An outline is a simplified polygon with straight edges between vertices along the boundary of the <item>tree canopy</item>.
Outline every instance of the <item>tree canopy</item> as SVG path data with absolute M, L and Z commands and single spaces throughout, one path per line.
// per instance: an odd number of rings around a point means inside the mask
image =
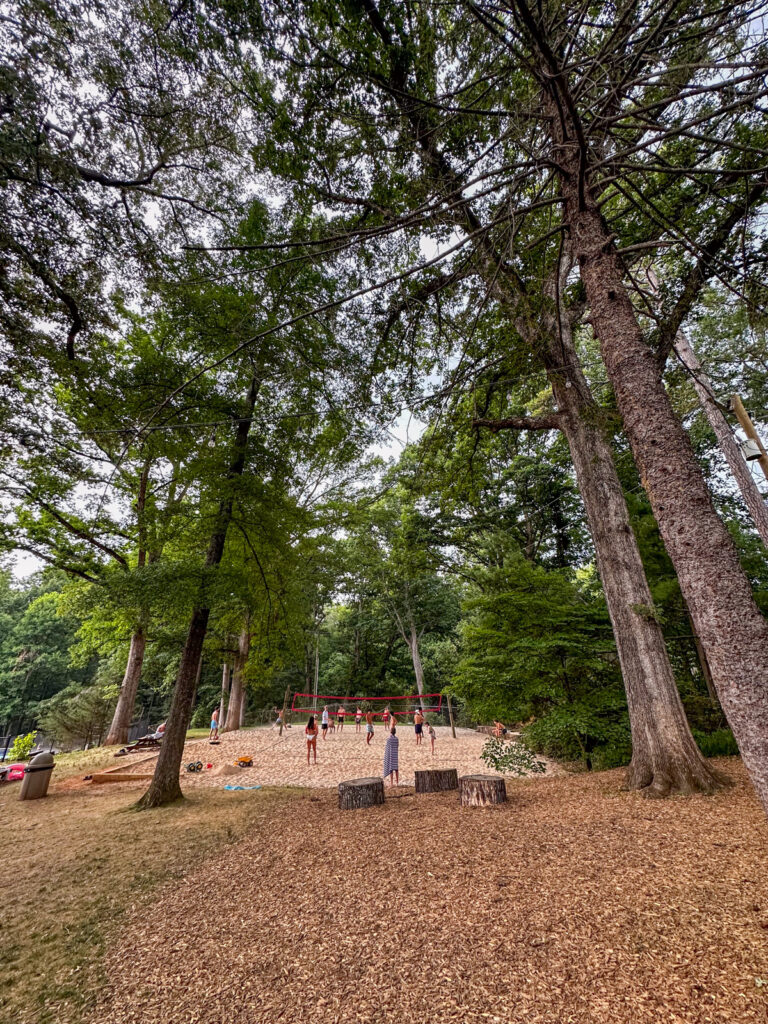
M 730 724 L 757 790 L 768 807 L 767 570 L 764 546 L 700 401 L 702 381 L 681 354 L 680 331 L 697 353 L 710 396 L 736 434 L 724 398 L 738 392 L 759 422 L 766 415 L 766 44 L 760 7 L 736 2 L 607 4 L 390 2 L 148 3 L 107 7 L 13 0 L 0 25 L 0 336 L 0 543 L 7 557 L 23 552 L 45 568 L 28 584 L 3 576 L 0 723 L 52 723 L 67 701 L 119 743 L 148 692 L 170 726 L 146 806 L 175 798 L 185 728 L 221 702 L 231 729 L 297 691 L 357 696 L 439 691 L 454 695 L 468 721 L 518 720 L 532 748 L 593 767 L 629 764 L 628 785 L 659 796 L 720 786 L 694 745 Z

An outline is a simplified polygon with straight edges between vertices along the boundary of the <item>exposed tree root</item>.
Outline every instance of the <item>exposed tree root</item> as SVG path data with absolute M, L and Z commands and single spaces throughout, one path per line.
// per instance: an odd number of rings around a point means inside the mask
M 713 768 L 702 758 L 700 762 L 681 765 L 652 766 L 647 763 L 637 764 L 633 761 L 628 768 L 622 789 L 626 791 L 635 791 L 649 799 L 662 799 L 678 795 L 712 794 L 730 786 L 731 782 L 727 777 Z

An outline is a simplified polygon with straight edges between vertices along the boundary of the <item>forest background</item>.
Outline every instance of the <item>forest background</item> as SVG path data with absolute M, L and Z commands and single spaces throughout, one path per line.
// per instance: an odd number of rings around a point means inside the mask
M 30 554 L 46 567 L 20 581 L 7 563 L 0 584 L 0 733 L 40 728 L 63 744 L 122 742 L 133 719 L 164 720 L 181 693 L 191 724 L 204 727 L 221 697 L 223 665 L 230 729 L 257 720 L 295 691 L 377 696 L 429 691 L 452 693 L 468 722 L 521 722 L 532 749 L 593 769 L 631 763 L 632 734 L 620 658 L 570 446 L 558 417 L 583 382 L 600 435 L 608 444 L 650 590 L 650 601 L 632 604 L 633 615 L 659 629 L 692 734 L 705 755 L 737 752 L 697 630 L 636 465 L 578 276 L 561 243 L 553 184 L 525 154 L 536 148 L 536 74 L 522 61 L 509 81 L 508 42 L 533 48 L 520 4 L 506 43 L 485 5 L 370 4 L 180 5 L 146 3 L 104 12 L 59 1 L 42 10 L 18 1 L 2 26 L 2 191 L 0 528 L 5 552 Z M 649 3 L 632 31 L 653 23 L 657 48 L 633 87 L 656 97 L 646 132 L 664 133 L 594 185 L 623 250 L 633 300 L 652 344 L 663 347 L 666 325 L 683 326 L 720 405 L 737 392 L 759 423 L 768 415 L 762 202 L 765 122 L 765 43 L 741 5 L 679 5 L 673 16 Z M 700 405 L 695 376 L 678 358 L 664 359 L 662 381 L 763 614 L 768 608 L 766 550 Z M 528 335 L 567 309 L 574 358 L 532 346 Z M 497 283 L 509 267 L 540 290 L 516 319 Z M 411 412 L 425 428 L 394 460 L 380 457 L 392 424 Z M 587 53 L 601 30 L 581 12 L 566 27 Z M 536 29 L 559 32 L 554 3 Z M 552 266 L 567 298 L 549 301 Z M 506 213 L 513 194 L 524 228 Z M 630 136 L 635 125 L 602 111 Z M 698 140 L 697 119 L 712 129 Z

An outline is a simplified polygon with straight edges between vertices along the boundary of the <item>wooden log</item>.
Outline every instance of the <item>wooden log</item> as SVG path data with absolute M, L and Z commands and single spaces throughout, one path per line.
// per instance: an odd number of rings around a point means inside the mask
M 91 777 L 91 781 L 96 784 L 132 781 L 144 781 L 151 780 L 154 776 L 153 772 L 147 772 L 148 765 L 157 761 L 157 753 L 148 757 L 140 758 L 131 762 L 118 764 L 114 767 L 94 772 Z M 145 766 L 145 771 L 135 771 L 140 766 Z
M 142 781 L 148 781 L 154 778 L 154 773 L 108 772 L 107 771 L 93 774 L 90 780 L 95 784 Z
M 457 769 L 431 769 L 415 771 L 415 793 L 428 793 L 455 790 L 459 788 Z
M 506 802 L 506 791 L 504 779 L 498 776 L 484 775 L 470 775 L 459 778 L 459 787 L 460 805 L 465 806 L 486 806 Z
M 384 804 L 385 800 L 383 780 L 377 777 L 369 777 L 341 782 L 338 787 L 339 809 L 354 809 Z

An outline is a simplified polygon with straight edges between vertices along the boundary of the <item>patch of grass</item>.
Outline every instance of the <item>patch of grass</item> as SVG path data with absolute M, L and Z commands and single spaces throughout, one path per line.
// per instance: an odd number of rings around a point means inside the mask
M 723 728 L 707 733 L 694 729 L 693 734 L 697 744 L 705 757 L 736 756 L 740 754 L 735 738 L 729 728 Z
M 55 766 L 52 781 L 59 782 L 73 777 L 89 775 L 95 770 L 106 767 L 111 767 L 117 763 L 114 757 L 115 752 L 120 749 L 117 745 L 108 747 L 95 747 L 85 751 L 75 751 L 55 755 Z
M 122 747 L 115 745 L 109 746 L 94 747 L 88 750 L 74 751 L 55 755 L 55 769 L 53 779 L 59 782 L 72 777 L 84 776 L 102 768 L 115 766 L 118 762 L 113 755 Z M 208 738 L 209 729 L 189 729 L 186 734 L 188 739 Z M 144 754 L 149 755 L 154 751 L 148 748 Z M 6 757 L 6 762 L 10 761 L 10 757 Z
M 152 907 L 152 895 L 162 882 L 183 877 L 201 861 L 224 846 L 241 838 L 270 805 L 292 799 L 290 792 L 281 789 L 235 794 L 212 788 L 194 791 L 185 801 L 168 808 L 138 813 L 130 809 L 141 789 L 119 785 L 110 787 L 53 788 L 47 800 L 18 802 L 18 786 L 0 789 L 0 816 L 14 842 L 5 848 L 3 911 L 3 985 L 0 989 L 0 1020 L 23 1024 L 75 1024 L 83 1019 L 102 982 L 101 959 L 109 936 L 119 942 L 119 924 L 128 909 L 146 902 L 148 927 L 157 907 Z M 71 775 L 93 765 L 81 756 L 63 755 Z M 100 751 L 87 751 L 93 759 Z

